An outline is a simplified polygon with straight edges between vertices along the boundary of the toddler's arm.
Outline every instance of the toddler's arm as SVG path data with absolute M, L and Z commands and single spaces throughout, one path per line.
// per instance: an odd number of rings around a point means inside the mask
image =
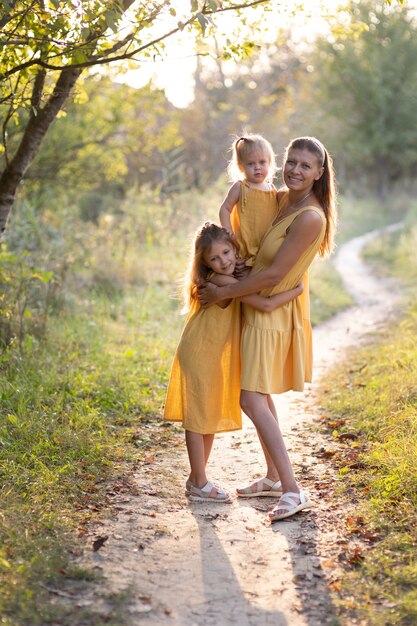
M 229 233 L 233 235 L 233 232 L 231 224 L 230 215 L 233 208 L 237 203 L 240 197 L 240 182 L 236 181 L 230 188 L 219 210 L 219 219 L 222 227 L 226 229 Z

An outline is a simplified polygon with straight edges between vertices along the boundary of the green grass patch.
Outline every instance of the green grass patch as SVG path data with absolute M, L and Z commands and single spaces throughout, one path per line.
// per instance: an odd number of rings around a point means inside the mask
M 310 277 L 310 294 L 311 320 L 313 326 L 325 321 L 352 304 L 352 298 L 346 291 L 343 286 L 341 277 L 332 264 L 331 258 L 327 260 L 316 260 L 311 268 Z
M 93 614 L 86 623 L 85 609 L 77 616 L 77 607 L 51 606 L 48 588 L 63 585 L 65 580 L 89 576 L 88 572 L 76 572 L 68 566 L 68 554 L 80 527 L 98 515 L 104 504 L 106 480 L 119 476 L 127 462 L 140 460 L 157 446 L 166 446 L 173 432 L 161 424 L 160 416 L 171 359 L 182 320 L 177 313 L 177 305 L 164 287 L 142 287 L 122 300 L 110 302 L 97 296 L 86 302 L 76 318 L 63 315 L 50 319 L 47 338 L 40 344 L 33 338 L 24 345 L 24 352 L 12 348 L 3 353 L 0 375 L 0 399 L 2 406 L 0 467 L 1 487 L 0 498 L 0 611 L 3 625 L 30 625 L 55 623 L 58 618 L 60 624 L 95 623 Z M 113 619 L 112 624 L 126 623 Z
M 417 342 L 417 303 L 414 291 L 409 294 L 409 306 L 405 315 L 373 338 L 370 345 L 350 354 L 342 366 L 328 375 L 322 390 L 321 402 L 328 419 L 328 427 L 338 429 L 336 436 L 345 432 L 353 436 L 351 445 L 346 444 L 335 457 L 341 479 L 340 488 L 343 497 L 354 501 L 348 512 L 353 519 L 363 519 L 364 526 L 370 529 L 371 541 L 362 545 L 364 559 L 347 568 L 342 587 L 341 603 L 349 608 L 353 598 L 359 618 L 371 626 L 411 625 L 417 622 L 417 556 L 415 548 L 417 539 Z M 407 282 L 414 271 L 415 226 L 400 234 L 390 236 L 388 245 L 385 237 L 366 252 L 371 254 L 375 263 L 379 260 L 380 271 L 387 265 Z

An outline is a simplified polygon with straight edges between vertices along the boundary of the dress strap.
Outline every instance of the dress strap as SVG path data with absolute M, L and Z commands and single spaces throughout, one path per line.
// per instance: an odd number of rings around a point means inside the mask
M 243 179 L 241 182 L 241 212 L 244 213 L 245 207 L 246 209 L 248 194 L 249 196 L 250 187 Z

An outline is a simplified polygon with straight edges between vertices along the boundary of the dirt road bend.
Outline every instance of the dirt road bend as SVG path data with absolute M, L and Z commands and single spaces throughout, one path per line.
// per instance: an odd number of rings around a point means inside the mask
M 301 485 L 318 504 L 313 510 L 271 525 L 267 518 L 267 512 L 275 502 L 269 498 L 243 500 L 235 498 L 230 505 L 189 503 L 183 495 L 188 463 L 182 437 L 173 449 L 157 451 L 151 464 L 143 466 L 135 477 L 137 494 L 119 498 L 118 504 L 100 524 L 91 530 L 91 537 L 104 534 L 109 538 L 99 551 L 86 550 L 80 561 L 96 568 L 104 575 L 104 583 L 90 585 L 71 601 L 102 614 L 104 624 L 115 609 L 108 599 L 110 594 L 131 590 L 125 626 L 322 626 L 341 623 L 336 616 L 329 589 L 340 574 L 333 559 L 342 538 L 340 520 L 346 516 L 348 503 L 337 503 L 332 486 L 337 479 L 317 452 L 325 445 L 314 421 L 320 412 L 315 395 L 315 386 L 333 363 L 342 361 L 345 349 L 364 340 L 369 332 L 385 324 L 401 297 L 392 282 L 375 278 L 359 257 L 361 249 L 378 232 L 374 232 L 351 241 L 340 248 L 335 262 L 356 302 L 354 306 L 314 330 L 315 381 L 303 394 L 289 393 L 275 398 L 281 426 Z M 262 457 L 255 430 L 245 417 L 242 432 L 228 433 L 216 438 L 208 475 L 233 493 L 235 488 L 263 475 Z

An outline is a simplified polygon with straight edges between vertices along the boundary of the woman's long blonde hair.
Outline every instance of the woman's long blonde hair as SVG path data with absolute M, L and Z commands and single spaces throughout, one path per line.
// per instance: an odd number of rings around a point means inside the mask
M 210 222 L 206 222 L 196 232 L 192 246 L 189 267 L 183 282 L 183 292 L 184 310 L 188 310 L 192 305 L 198 301 L 198 293 L 197 291 L 199 284 L 209 279 L 212 270 L 206 264 L 204 257 L 206 253 L 210 250 L 213 243 L 219 241 L 223 241 L 232 245 L 235 250 L 238 250 L 228 231 L 215 223 Z

